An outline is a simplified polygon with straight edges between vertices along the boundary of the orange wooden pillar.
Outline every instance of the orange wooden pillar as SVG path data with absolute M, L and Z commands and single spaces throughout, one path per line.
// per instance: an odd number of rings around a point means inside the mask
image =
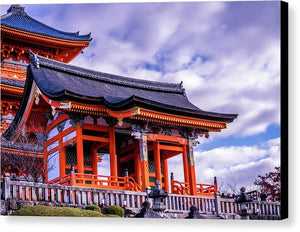
M 196 186 L 196 181 L 195 170 L 194 161 L 193 144 L 193 139 L 191 138 L 189 138 L 188 143 L 187 152 L 188 166 L 189 178 L 190 194 L 193 195 L 197 195 Z
M 112 126 L 110 126 L 109 129 L 109 145 L 110 163 L 110 175 L 116 177 L 117 177 L 117 165 L 116 154 L 115 137 L 115 128 Z
M 183 147 L 182 159 L 183 161 L 184 178 L 184 180 L 187 184 L 189 181 L 189 172 L 188 167 L 187 152 L 187 147 L 185 144 Z
M 43 151 L 44 157 L 44 161 L 43 166 L 45 171 L 46 169 L 45 176 L 46 184 L 48 181 L 48 170 L 49 172 L 48 168 L 48 164 L 49 166 L 48 161 L 48 155 L 47 148 L 48 144 L 47 141 L 44 141 L 44 146 Z
M 155 175 L 157 181 L 158 180 L 162 185 L 161 178 L 161 166 L 160 151 L 159 144 L 158 142 L 154 142 L 154 148 L 153 152 L 154 156 Z
M 77 158 L 77 172 L 83 174 L 84 172 L 84 157 L 83 144 L 82 133 L 82 129 L 79 122 L 77 122 L 76 125 L 77 125 L 76 130 L 76 138 Z
M 138 185 L 141 186 L 141 168 L 140 155 L 138 150 L 138 146 L 134 148 L 135 158 L 134 157 L 135 161 L 135 179 Z
M 94 142 L 93 145 L 91 147 L 92 164 L 92 172 L 94 175 L 98 175 L 98 171 L 97 160 L 97 152 L 96 145 Z
M 139 141 L 140 149 L 140 159 L 141 167 L 142 185 L 142 189 L 145 190 L 145 188 L 149 186 L 149 174 L 148 157 L 147 140 L 147 135 L 144 133 L 142 133 L 141 138 Z
M 169 192 L 169 179 L 168 170 L 168 166 L 167 157 L 166 159 L 163 155 L 163 165 L 164 179 L 164 183 L 165 191 Z
M 61 177 L 66 175 L 65 172 L 66 156 L 65 151 L 63 147 L 63 141 L 62 134 L 62 130 L 59 130 L 59 140 L 58 138 L 59 144 L 59 161 L 60 175 Z

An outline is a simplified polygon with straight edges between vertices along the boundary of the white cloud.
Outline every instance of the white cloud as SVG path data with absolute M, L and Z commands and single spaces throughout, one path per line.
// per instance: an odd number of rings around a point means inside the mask
M 93 41 L 90 46 L 84 50 L 84 54 L 80 55 L 71 63 L 105 72 L 146 79 L 173 82 L 179 82 L 183 80 L 187 95 L 193 103 L 203 110 L 228 113 L 238 113 L 240 117 L 219 136 L 245 136 L 254 135 L 265 131 L 270 124 L 280 124 L 280 29 L 279 4 L 275 2 L 271 3 L 250 3 L 244 4 L 224 2 L 195 2 L 193 3 L 170 3 L 112 4 L 49 5 L 46 12 L 42 6 L 26 6 L 31 14 L 36 14 L 40 20 L 58 29 L 68 31 L 75 31 L 80 30 L 81 34 L 92 32 Z M 155 66 L 156 70 L 148 70 L 146 63 Z
M 207 151 L 194 151 L 197 183 L 212 184 L 215 176 L 217 177 L 219 185 L 221 186 L 223 191 L 230 191 L 229 186 L 235 186 L 237 191 L 242 186 L 249 188 L 256 187 L 253 185 L 255 178 L 268 172 L 273 170 L 275 167 L 280 165 L 280 138 L 276 138 L 253 146 L 234 146 L 217 148 Z M 182 157 L 183 156 L 179 155 L 168 160 L 169 168 L 169 172 L 173 172 L 175 180 L 184 181 Z
M 272 124 L 280 125 L 280 43 L 279 4 L 259 3 L 249 6 L 222 2 L 202 3 L 196 4 L 112 4 L 98 5 L 91 8 L 85 6 L 81 8 L 81 16 L 77 18 L 78 8 L 74 7 L 64 12 L 63 23 L 60 17 L 51 18 L 52 22 L 64 27 L 62 29 L 75 31 L 79 29 L 84 33 L 92 32 L 93 41 L 90 46 L 84 50 L 84 54 L 75 59 L 73 63 L 85 67 L 102 71 L 145 79 L 172 82 L 183 82 L 187 95 L 191 102 L 203 110 L 228 113 L 239 113 L 238 118 L 221 133 L 212 133 L 209 139 L 203 141 L 208 143 L 213 141 L 214 137 L 241 136 L 255 135 L 266 131 L 267 127 Z M 240 185 L 251 185 L 258 174 L 269 171 L 280 163 L 280 150 L 279 139 L 254 146 L 235 146 L 223 147 L 203 152 L 195 151 L 197 175 L 197 182 L 211 183 L 214 175 L 219 178 L 219 183 L 223 182 Z M 181 155 L 169 160 L 169 172 L 173 171 L 178 180 L 183 181 L 183 169 Z M 155 69 L 148 70 L 145 64 L 151 64 Z M 267 16 L 272 11 L 271 17 Z
M 239 113 L 238 118 L 221 133 L 213 134 L 207 142 L 213 141 L 214 136 L 224 137 L 234 135 L 238 137 L 258 134 L 266 131 L 267 127 L 272 124 L 280 124 L 280 30 L 279 3 L 273 2 L 256 2 L 246 4 L 218 2 L 202 2 L 198 3 L 155 4 L 151 3 L 143 4 L 132 4 L 64 5 L 44 6 L 37 5 L 25 7 L 31 8 L 30 15 L 53 27 L 67 31 L 79 31 L 83 34 L 91 32 L 93 39 L 89 47 L 84 50 L 84 54 L 79 55 L 72 63 L 80 66 L 107 72 L 145 79 L 172 82 L 179 82 L 183 80 L 187 95 L 191 102 L 203 110 L 228 113 Z M 260 172 L 266 171 L 279 163 L 280 152 L 278 140 L 274 140 L 266 143 L 251 147 L 244 146 L 238 147 L 223 147 L 204 152 L 196 152 L 197 175 L 198 181 L 203 182 L 212 181 L 213 175 L 218 176 L 221 181 L 248 183 Z M 178 156 L 170 161 L 170 165 L 176 172 L 182 169 L 182 162 Z M 157 68 L 153 70 L 147 69 L 146 63 L 152 65 Z
M 273 170 L 275 166 L 280 166 L 280 139 L 276 138 L 254 146 L 235 146 L 215 148 L 209 151 L 199 152 L 195 152 L 196 173 L 197 181 L 203 183 L 212 182 L 215 175 L 219 178 L 219 183 L 232 184 L 239 186 L 253 186 L 254 181 L 257 176 Z

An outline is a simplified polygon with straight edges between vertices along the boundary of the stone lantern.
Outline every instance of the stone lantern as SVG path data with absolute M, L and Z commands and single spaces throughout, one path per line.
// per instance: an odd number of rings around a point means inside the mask
M 245 192 L 245 188 L 243 187 L 239 190 L 241 191 L 237 198 L 235 198 L 235 202 L 240 204 L 240 209 L 239 214 L 242 218 L 243 219 L 249 219 L 249 216 L 251 213 L 248 209 L 246 205 L 247 202 L 251 202 L 253 200 L 251 196 L 248 196 Z
M 149 198 L 153 198 L 153 211 L 160 212 L 164 212 L 166 208 L 166 205 L 164 204 L 164 200 L 167 196 L 168 198 L 168 192 L 161 189 L 160 184 L 160 183 L 157 179 L 155 182 L 155 187 L 153 191 L 149 193 Z
M 160 186 L 160 183 L 157 179 L 155 182 L 155 186 L 154 190 L 150 192 L 150 187 L 146 187 L 147 196 L 146 200 L 142 203 L 142 207 L 140 211 L 140 212 L 135 215 L 136 218 L 169 218 L 169 216 L 165 215 L 163 212 L 165 211 L 166 207 L 164 203 L 164 198 L 168 197 L 168 192 L 162 190 Z M 153 199 L 153 204 L 152 209 L 149 201 L 148 201 L 148 197 Z

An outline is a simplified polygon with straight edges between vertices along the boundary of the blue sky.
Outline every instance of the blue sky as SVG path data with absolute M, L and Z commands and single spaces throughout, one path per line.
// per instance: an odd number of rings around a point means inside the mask
M 80 31 L 81 35 L 91 32 L 93 40 L 88 48 L 72 62 L 72 64 L 106 72 L 144 79 L 178 83 L 182 81 L 188 97 L 192 103 L 204 110 L 226 113 L 238 113 L 239 117 L 220 133 L 211 133 L 209 139 L 201 138 L 200 144 L 195 150 L 196 175 L 198 183 L 211 183 L 216 175 L 224 190 L 230 186 L 242 187 L 251 187 L 255 178 L 269 171 L 280 164 L 280 5 L 279 1 L 255 2 L 242 2 L 214 2 L 109 4 L 84 4 L 24 5 L 29 15 L 38 20 L 58 29 L 71 32 Z M 182 178 L 182 165 L 180 156 L 169 161 L 170 169 L 178 179 Z M 3 5 L 1 9 L 1 15 L 5 14 L 8 7 Z

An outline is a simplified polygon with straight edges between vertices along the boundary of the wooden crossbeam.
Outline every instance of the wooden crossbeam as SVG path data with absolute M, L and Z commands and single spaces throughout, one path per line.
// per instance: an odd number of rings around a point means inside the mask
M 92 124 L 85 124 L 87 123 L 83 124 L 82 128 L 84 129 L 82 130 L 90 130 L 94 131 L 107 132 L 109 131 L 109 127 L 96 125 Z
M 84 140 L 99 142 L 105 143 L 109 143 L 109 139 L 107 138 L 100 137 L 88 135 L 83 135 L 82 138 Z
M 174 146 L 170 145 L 160 145 L 160 150 L 175 151 L 182 152 L 183 151 L 183 147 Z

